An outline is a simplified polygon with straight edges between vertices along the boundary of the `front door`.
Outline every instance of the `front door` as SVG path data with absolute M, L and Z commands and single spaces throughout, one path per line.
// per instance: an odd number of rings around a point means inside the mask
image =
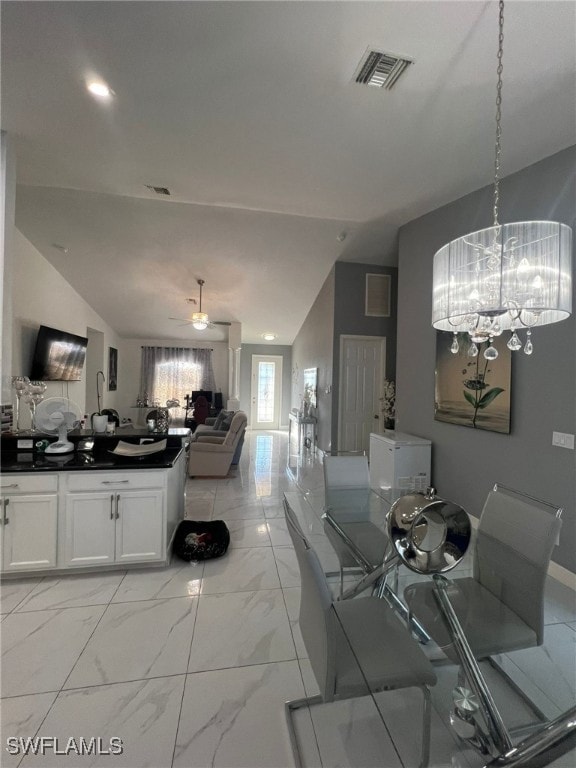
M 282 374 L 282 356 L 275 356 L 253 355 L 252 360 L 251 409 L 251 429 L 262 430 L 270 430 L 279 429 L 280 421 L 281 388 Z
M 385 337 L 363 337 L 342 335 L 340 347 L 340 386 L 338 448 L 339 453 L 368 453 L 370 432 L 380 432 L 383 427 L 380 423 L 380 400 L 385 373 Z

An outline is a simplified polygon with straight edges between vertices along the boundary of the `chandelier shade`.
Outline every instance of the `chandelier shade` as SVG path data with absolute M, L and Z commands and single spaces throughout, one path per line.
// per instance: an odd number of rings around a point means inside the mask
M 572 230 L 562 223 L 546 221 L 529 221 L 498 225 L 463 236 L 444 245 L 434 256 L 432 325 L 438 330 L 454 332 L 465 331 L 487 339 L 507 330 L 516 330 L 550 324 L 566 319 L 572 313 Z
M 572 229 L 563 223 L 536 220 L 503 224 L 499 222 L 503 53 L 504 33 L 504 0 L 499 0 L 496 106 L 496 132 L 494 174 L 493 226 L 458 238 L 443 246 L 434 256 L 433 275 L 432 324 L 435 329 L 454 333 L 450 351 L 456 355 L 459 351 L 458 332 L 467 332 L 470 338 L 469 357 L 475 357 L 479 352 L 478 344 L 488 344 L 482 355 L 489 361 L 499 356 L 492 340 L 506 330 L 512 331 L 507 346 L 512 352 L 523 348 L 517 330 L 526 329 L 525 354 L 533 353 L 532 328 L 562 321 L 570 316 L 572 311 Z

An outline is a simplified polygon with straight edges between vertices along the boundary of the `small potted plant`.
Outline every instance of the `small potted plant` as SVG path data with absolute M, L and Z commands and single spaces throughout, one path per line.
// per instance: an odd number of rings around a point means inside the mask
M 380 399 L 384 431 L 387 429 L 394 430 L 395 424 L 395 399 L 396 395 L 395 388 L 395 382 L 390 380 L 384 379 L 383 395 Z

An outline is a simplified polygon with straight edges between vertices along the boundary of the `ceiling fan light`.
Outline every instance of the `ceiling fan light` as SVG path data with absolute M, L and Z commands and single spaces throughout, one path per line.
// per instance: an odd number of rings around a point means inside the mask
M 208 326 L 208 315 L 203 312 L 197 312 L 192 314 L 192 324 L 195 329 L 200 330 L 205 330 Z

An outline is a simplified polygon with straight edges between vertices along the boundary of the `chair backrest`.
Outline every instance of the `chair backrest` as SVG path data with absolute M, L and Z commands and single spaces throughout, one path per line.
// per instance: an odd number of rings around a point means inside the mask
M 354 518 L 366 517 L 369 513 L 368 507 L 371 494 L 368 463 L 366 456 L 324 456 L 323 466 L 325 487 L 325 508 L 347 508 L 354 509 Z
M 334 695 L 335 679 L 334 661 L 335 657 L 335 634 L 331 630 L 331 622 L 335 621 L 331 610 L 332 596 L 318 557 L 306 538 L 289 503 L 284 499 L 285 516 L 288 530 L 292 540 L 298 561 L 301 577 L 301 595 L 299 621 L 300 629 L 314 674 L 324 701 L 331 701 Z
M 208 401 L 205 396 L 199 395 L 196 399 L 194 403 L 194 419 L 197 424 L 204 424 L 206 419 L 209 415 L 209 411 L 210 409 Z
M 329 455 L 324 457 L 323 466 L 325 486 L 326 490 L 333 489 L 362 488 L 370 488 L 370 482 L 367 456 L 331 456 Z
M 247 423 L 247 416 L 245 412 L 241 411 L 237 411 L 233 417 L 228 431 L 222 444 L 228 448 L 235 448 L 245 431 Z
M 549 563 L 561 526 L 561 521 L 548 506 L 514 492 L 510 493 L 502 489 L 489 492 L 481 515 L 475 548 L 474 569 L 474 578 L 512 610 L 535 631 L 540 645 L 543 641 L 544 623 L 544 590 Z

